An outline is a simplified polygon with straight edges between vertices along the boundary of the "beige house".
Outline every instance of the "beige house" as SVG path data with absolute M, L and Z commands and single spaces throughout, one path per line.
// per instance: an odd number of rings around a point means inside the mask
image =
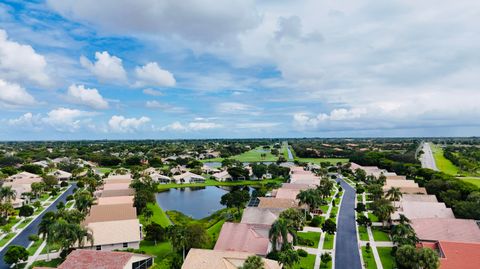
M 452 210 L 446 207 L 445 203 L 431 202 L 414 202 L 400 201 L 398 210 L 392 214 L 392 220 L 394 221 L 399 219 L 401 214 L 411 220 L 421 218 L 443 218 L 454 219 L 455 217 Z
M 205 182 L 205 178 L 203 176 L 199 175 L 189 172 L 185 172 L 185 173 L 178 175 L 173 176 L 175 183 L 180 184 L 184 184 L 199 182 Z
M 214 179 L 221 182 L 226 181 L 231 181 L 233 179 L 231 175 L 230 175 L 227 170 L 215 173 L 212 175 L 213 179 Z
M 97 204 L 100 205 L 109 205 L 124 204 L 128 204 L 133 206 L 134 196 L 115 196 L 111 197 L 99 197 L 97 200 Z
M 16 199 L 12 203 L 13 207 L 16 208 L 21 207 L 21 206 L 30 202 L 29 197 L 24 194 L 31 192 L 31 184 L 41 182 L 43 181 L 42 177 L 38 176 L 38 175 L 27 172 L 22 172 L 11 176 L 6 179 L 3 184 L 4 187 L 11 187 L 16 193 Z
M 58 170 L 54 171 L 47 174 L 53 176 L 58 180 L 61 181 L 66 181 L 71 179 L 72 175 L 71 173 L 61 170 Z
M 58 269 L 95 269 L 141 269 L 150 268 L 153 264 L 153 258 L 147 255 L 137 254 L 129 252 L 119 252 L 101 251 L 103 252 L 81 249 L 77 249 L 70 253 L 62 264 L 58 266 Z
M 108 221 L 88 223 L 87 227 L 92 233 L 94 239 L 93 246 L 85 244 L 85 248 L 95 250 L 110 251 L 118 249 L 123 249 L 132 248 L 137 249 L 139 248 L 139 244 L 142 238 L 141 231 L 142 229 L 138 219 L 128 219 L 126 220 Z
M 420 187 L 417 183 L 412 180 L 395 180 L 387 179 L 383 188 L 383 191 L 387 191 L 393 187 L 398 188 L 400 188 L 401 193 L 414 194 L 427 194 L 426 189 L 422 187 Z
M 244 209 L 242 216 L 241 223 L 251 224 L 255 224 L 272 225 L 278 218 L 280 214 L 280 213 L 285 210 L 281 208 L 264 208 L 252 207 L 248 207 Z
M 182 266 L 182 269 L 236 269 L 244 265 L 246 259 L 250 256 L 256 255 L 253 253 L 234 251 L 211 250 L 207 249 L 198 249 L 193 248 L 189 252 Z M 273 260 L 262 258 L 264 262 L 265 269 L 281 269 L 282 267 L 278 262 Z

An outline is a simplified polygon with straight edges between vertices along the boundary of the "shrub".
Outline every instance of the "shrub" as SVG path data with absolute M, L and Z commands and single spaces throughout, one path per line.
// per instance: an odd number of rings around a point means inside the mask
M 318 216 L 317 216 L 313 217 L 313 218 L 310 223 L 310 226 L 314 227 L 318 227 L 320 226 L 322 222 L 322 218 Z
M 73 195 L 69 195 L 66 197 L 66 201 L 70 201 L 74 199 Z
M 309 221 L 313 220 L 312 219 L 312 215 L 311 214 L 307 214 L 306 216 L 306 220 Z
M 39 240 L 39 236 L 35 234 L 32 234 L 28 236 L 29 241 L 37 241 Z
M 67 187 L 68 186 L 68 182 L 64 181 L 63 180 L 60 184 L 61 187 Z
M 299 237 L 297 240 L 297 242 L 299 245 L 310 246 L 314 246 L 314 242 L 312 240 L 304 238 Z
M 297 252 L 300 257 L 307 257 L 308 255 L 308 254 L 305 250 L 301 249 L 298 249 Z
M 28 205 L 23 205 L 23 206 L 19 208 L 19 216 L 28 217 L 32 215 L 33 215 L 34 211 L 34 208 Z

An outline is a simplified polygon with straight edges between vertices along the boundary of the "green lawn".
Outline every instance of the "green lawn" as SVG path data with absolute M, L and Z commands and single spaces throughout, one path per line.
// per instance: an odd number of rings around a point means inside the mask
M 396 268 L 395 263 L 394 257 L 391 255 L 392 247 L 377 247 L 377 250 L 379 254 L 383 268 L 386 269 L 392 269 Z
M 207 232 L 210 236 L 212 240 L 212 244 L 211 248 L 213 248 L 217 240 L 222 227 L 225 222 L 225 220 L 221 220 L 207 229 Z
M 254 186 L 260 186 L 265 185 L 269 183 L 276 183 L 280 184 L 284 182 L 280 179 L 257 180 L 243 180 L 235 181 L 221 182 L 211 179 L 206 179 L 205 183 L 178 184 L 173 183 L 163 184 L 159 184 L 158 188 L 159 190 L 163 190 L 173 188 L 191 187 L 214 186 L 247 186 L 245 185 Z
M 140 251 L 143 251 L 148 255 L 154 256 L 155 260 L 155 263 L 160 263 L 161 260 L 173 252 L 172 246 L 171 246 L 170 242 L 157 242 L 157 245 L 154 244 L 154 242 L 144 240 L 140 242 Z
M 4 238 L 0 240 L 0 247 L 2 247 L 11 239 L 17 234 L 13 232 L 11 232 L 7 234 Z
M 457 175 L 459 171 L 458 167 L 455 166 L 451 161 L 444 157 L 443 153 L 443 149 L 438 145 L 435 145 L 430 143 L 431 148 L 433 153 L 436 164 L 438 169 L 443 172 L 447 174 L 453 175 Z
M 48 261 L 35 261 L 32 265 L 33 268 L 38 267 L 48 267 L 55 268 L 60 265 L 63 261 L 62 259 L 58 258 L 57 259 L 53 259 L 47 262 Z
M 366 246 L 362 247 L 362 255 L 364 263 L 364 268 L 369 269 L 375 269 L 377 268 L 373 254 L 371 248 L 368 254 L 365 247 Z
M 480 188 L 480 177 L 459 177 L 460 180 L 471 183 L 475 185 Z
M 307 246 L 313 248 L 318 248 L 318 244 L 320 239 L 321 233 L 315 232 L 298 232 L 297 235 L 300 238 L 304 239 L 308 239 L 314 242 L 314 246 Z
M 37 251 L 41 244 L 42 244 L 43 240 L 40 239 L 36 241 L 27 249 L 28 251 L 30 256 L 33 256 L 36 251 Z
M 17 226 L 17 229 L 21 229 L 25 227 L 31 222 L 32 218 L 26 218 L 24 221 Z
M 307 162 L 312 163 L 319 164 L 323 162 L 328 162 L 332 164 L 332 165 L 336 165 L 337 162 L 346 163 L 350 160 L 346 158 L 296 158 L 295 160 L 299 161 L 300 162 Z
M 335 238 L 334 235 L 328 234 L 329 233 L 325 233 L 325 237 L 323 246 L 323 250 L 324 249 L 330 250 L 328 249 L 333 249 L 334 242 Z
M 358 226 L 359 236 L 360 240 L 363 241 L 369 241 L 368 233 L 366 228 L 363 226 Z
M 163 210 L 157 203 L 150 203 L 146 205 L 148 206 L 147 207 L 151 209 L 154 213 L 149 222 L 154 222 L 161 225 L 161 226 L 165 227 L 171 224 L 171 222 L 164 211 Z M 140 222 L 144 225 L 146 226 L 147 222 L 144 218 L 142 214 L 139 217 Z
M 271 153 L 269 148 L 269 150 L 265 150 L 261 147 L 256 148 L 238 155 L 233 156 L 230 158 L 238 160 L 242 162 L 251 162 L 276 161 L 278 160 L 278 157 L 272 154 Z M 267 154 L 266 155 L 265 157 L 261 157 L 262 152 L 263 153 Z
M 391 240 L 388 233 L 382 230 L 378 227 L 372 227 L 372 231 L 373 235 L 375 241 L 391 241 Z
M 96 168 L 99 172 L 104 174 L 112 171 L 113 169 L 106 167 L 98 167 Z
M 339 203 L 335 203 L 337 204 L 337 206 L 333 207 L 330 213 L 331 215 L 335 214 L 336 215 L 338 213 L 339 207 L 338 208 Z
M 306 257 L 301 257 L 300 262 L 292 267 L 294 268 L 292 269 L 313 269 L 315 264 L 315 255 L 312 255 L 310 254 Z
M 60 248 L 60 246 L 56 244 L 48 244 L 48 252 L 55 252 L 59 250 Z M 47 246 L 45 246 L 41 252 L 41 254 L 47 254 Z
M 373 222 L 378 222 L 379 220 L 377 216 L 372 213 L 368 213 L 368 218 Z

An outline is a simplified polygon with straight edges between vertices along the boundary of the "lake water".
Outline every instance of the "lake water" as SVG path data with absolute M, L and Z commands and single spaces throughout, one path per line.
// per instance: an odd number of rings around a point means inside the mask
M 200 219 L 208 216 L 214 212 L 225 207 L 220 204 L 221 196 L 228 192 L 228 190 L 213 186 L 209 186 L 207 187 L 184 188 L 172 189 L 156 194 L 156 200 L 163 210 L 177 210 L 188 216 L 192 217 L 196 219 Z

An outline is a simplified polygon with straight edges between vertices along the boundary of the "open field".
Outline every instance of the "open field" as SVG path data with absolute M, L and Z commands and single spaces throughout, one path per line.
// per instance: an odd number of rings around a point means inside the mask
M 457 175 L 459 171 L 458 167 L 457 167 L 449 160 L 445 158 L 443 154 L 443 150 L 440 146 L 435 144 L 431 144 L 431 148 L 433 153 L 437 168 L 441 171 L 447 174 L 453 175 Z
M 475 185 L 480 188 L 480 177 L 459 177 L 460 180 L 471 183 Z

